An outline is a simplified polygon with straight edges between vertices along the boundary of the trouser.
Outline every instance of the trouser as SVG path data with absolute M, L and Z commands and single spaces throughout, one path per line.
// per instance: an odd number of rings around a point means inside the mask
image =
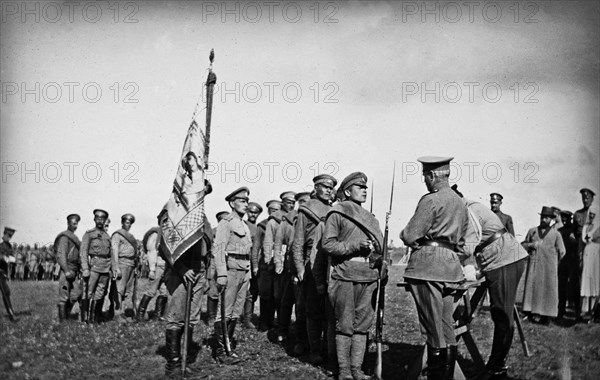
M 503 367 L 512 343 L 514 332 L 514 307 L 516 299 L 516 292 L 521 277 L 525 269 L 526 263 L 526 259 L 521 260 L 491 271 L 486 272 L 486 284 L 490 297 L 490 304 L 491 316 L 494 323 L 494 334 L 491 352 L 488 365 L 494 367 Z
M 226 319 L 238 319 L 242 313 L 249 285 L 250 275 L 250 270 L 241 270 L 229 269 L 227 272 L 228 283 L 225 292 L 225 315 Z M 221 297 L 219 298 L 217 309 L 216 322 L 221 321 Z
M 432 348 L 445 348 L 449 346 L 457 345 L 454 329 L 453 311 L 454 303 L 458 301 L 459 296 L 456 291 L 452 286 L 456 284 L 442 282 L 407 279 L 408 284 L 416 304 L 421 330 L 426 339 L 428 346 Z
M 309 346 L 311 353 L 319 353 L 321 346 L 321 342 L 327 330 L 327 325 L 325 315 L 329 303 L 326 294 L 318 294 L 315 281 L 309 264 L 306 267 L 303 282 L 301 283 L 302 291 L 298 294 L 302 301 L 297 302 L 297 305 L 305 305 L 306 313 L 306 322 Z
M 328 291 L 331 304 L 333 308 L 335 319 L 335 330 L 337 334 L 342 334 L 348 336 L 355 334 L 367 334 L 372 326 L 374 321 L 375 313 L 375 294 L 377 287 L 377 282 L 354 282 L 335 279 L 331 279 Z
M 559 317 L 565 314 L 567 300 L 572 302 L 576 310 L 580 310 L 580 275 L 578 259 L 572 257 L 566 256 L 559 262 L 558 273 L 558 294 L 559 298 L 558 311 Z
M 155 276 L 154 280 L 149 280 L 149 281 L 143 295 L 153 298 L 157 293 L 161 296 L 168 296 L 168 292 L 166 288 L 165 282 L 163 277 L 164 273 L 164 267 L 157 266 L 155 272 Z
M 73 280 L 68 280 L 65 275 L 65 272 L 61 270 L 59 276 L 59 303 L 64 303 L 66 304 L 70 302 L 72 304 L 79 300 L 82 294 L 82 289 L 81 284 L 77 276 Z
M 17 263 L 16 266 L 16 278 L 19 280 L 23 280 L 25 279 L 24 274 L 25 276 L 25 264 L 23 263 Z
M 256 302 L 257 299 L 259 294 L 258 289 L 258 281 L 257 276 L 251 276 L 249 283 L 249 288 L 246 296 L 246 300 L 252 302 Z
M 260 316 L 261 324 L 263 324 L 267 327 L 272 327 L 274 323 L 274 312 L 278 309 L 280 298 L 280 287 L 281 276 L 276 274 L 272 267 L 262 261 L 259 264 L 259 269 L 257 279 L 258 292 L 260 299 Z
M 286 335 L 289 331 L 289 327 L 290 327 L 292 311 L 295 305 L 297 289 L 295 289 L 295 286 L 292 281 L 292 276 L 289 272 L 285 271 L 280 274 L 280 299 L 278 313 L 278 317 L 280 333 Z M 296 317 L 297 325 L 300 325 L 299 318 L 302 318 L 305 327 L 306 320 L 304 315 L 302 315 L 302 311 L 300 311 L 300 315 Z M 302 336 L 298 337 L 302 340 Z
M 128 295 L 132 295 L 135 279 L 134 280 L 135 272 L 135 268 L 132 266 L 119 263 L 119 268 L 121 272 L 121 278 L 117 285 L 117 289 L 121 302 L 121 310 L 125 310 L 125 301 Z M 135 309 L 135 304 L 134 306 L 132 297 L 129 303 L 133 306 L 130 308 Z
M 35 262 L 29 262 L 29 267 L 30 271 L 29 276 L 30 280 L 32 280 L 37 281 L 38 277 L 39 269 L 39 265 L 37 261 Z
M 99 301 L 103 300 L 107 290 L 109 279 L 110 273 L 100 273 L 92 271 L 91 270 L 88 285 L 88 299 L 95 301 Z
M 185 321 L 185 311 L 187 291 L 183 281 L 181 281 L 170 294 L 171 297 L 168 302 L 165 317 L 167 324 L 167 330 L 179 330 L 183 329 Z M 202 273 L 197 282 L 193 285 L 190 312 L 190 326 L 196 326 L 200 320 L 201 304 L 201 297 L 205 290 L 206 284 L 206 280 L 205 273 Z M 168 275 L 173 276 L 179 276 L 173 271 L 168 271 Z

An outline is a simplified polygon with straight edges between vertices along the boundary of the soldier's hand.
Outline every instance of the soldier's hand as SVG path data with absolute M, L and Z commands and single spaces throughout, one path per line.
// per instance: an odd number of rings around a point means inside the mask
M 155 280 L 156 274 L 157 273 L 153 270 L 149 272 L 149 279 L 151 280 Z
M 188 284 L 195 284 L 198 278 L 197 274 L 191 269 L 185 273 L 183 278 L 185 283 Z
M 218 277 L 216 281 L 217 289 L 217 290 L 220 295 L 227 285 L 228 281 L 227 277 L 223 276 L 222 277 Z
M 65 277 L 69 280 L 73 280 L 75 277 L 75 273 L 73 271 L 69 270 L 65 272 Z
M 360 250 L 362 255 L 364 256 L 368 256 L 372 251 L 374 247 L 372 242 L 369 240 L 364 240 L 360 242 Z
M 123 277 L 122 276 L 120 269 L 117 268 L 115 272 L 114 273 L 113 277 L 115 280 L 119 280 Z
M 252 276 L 255 277 L 257 276 L 258 272 L 258 268 L 253 268 L 252 271 Z
M 283 271 L 283 265 L 279 263 L 275 264 L 275 273 L 277 274 L 281 274 Z
M 302 282 L 304 278 L 304 272 L 299 272 L 297 275 L 298 282 Z
M 89 278 L 90 276 L 90 271 L 88 270 L 83 270 L 82 275 L 85 278 Z

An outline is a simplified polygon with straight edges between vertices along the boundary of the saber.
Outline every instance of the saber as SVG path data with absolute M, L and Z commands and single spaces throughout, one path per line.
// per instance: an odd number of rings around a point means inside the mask
M 192 293 L 192 289 L 194 284 L 188 282 L 186 290 L 186 298 L 184 318 L 184 329 L 182 363 L 182 374 L 184 378 L 186 376 L 187 362 L 187 355 L 189 343 L 189 327 L 190 318 Z

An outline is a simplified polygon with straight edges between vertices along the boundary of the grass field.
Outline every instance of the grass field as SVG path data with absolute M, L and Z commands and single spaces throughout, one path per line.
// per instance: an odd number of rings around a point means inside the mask
M 73 321 L 61 324 L 57 323 L 56 299 L 58 286 L 56 282 L 11 282 L 12 298 L 18 322 L 9 322 L 4 309 L 0 310 L 0 379 L 162 379 L 164 370 L 164 327 L 161 322 L 119 324 L 113 321 L 95 326 L 88 325 Z M 527 359 L 523 354 L 518 336 L 516 335 L 508 362 L 511 376 L 518 379 L 600 379 L 600 324 L 582 324 L 566 328 L 551 324 L 543 326 L 524 321 L 524 330 L 533 355 Z M 203 347 L 198 354 L 197 363 L 202 364 L 203 372 L 210 379 L 328 379 L 323 369 L 309 365 L 292 356 L 290 349 L 270 342 L 268 333 L 239 329 L 236 334 L 239 342 L 238 350 L 245 362 L 240 366 L 219 366 L 210 358 L 210 349 Z M 409 294 L 395 285 L 401 279 L 396 267 L 391 267 L 386 302 L 386 324 L 384 334 L 384 359 L 383 378 L 388 379 L 404 379 L 408 365 L 416 361 L 420 351 L 421 337 L 414 303 Z M 485 360 L 490 352 L 493 327 L 488 310 L 484 307 L 472 323 L 473 335 Z M 473 363 L 462 341 L 459 360 L 467 375 L 472 374 Z M 211 331 L 202 323 L 194 333 L 194 341 L 204 342 Z M 367 356 L 367 366 L 371 369 L 376 357 L 372 347 Z

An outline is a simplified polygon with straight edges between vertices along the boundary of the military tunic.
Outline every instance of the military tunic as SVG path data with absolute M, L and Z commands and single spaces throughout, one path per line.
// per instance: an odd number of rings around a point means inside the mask
M 254 274 L 258 269 L 258 261 L 254 259 L 253 253 L 254 251 L 255 241 L 257 240 L 257 236 L 259 232 L 259 229 L 256 223 L 252 223 L 248 221 L 245 221 L 250 231 L 251 239 L 252 240 L 251 257 L 250 261 L 251 267 L 251 276 L 249 288 L 247 293 L 246 300 L 251 302 L 255 302 L 258 296 L 258 279 Z
M 400 235 L 405 244 L 413 249 L 404 276 L 409 285 L 417 307 L 422 332 L 426 336 L 428 345 L 433 348 L 444 348 L 448 345 L 456 345 L 452 314 L 456 296 L 451 283 L 457 284 L 464 280 L 460 259 L 465 259 L 464 248 L 465 243 L 464 236 L 469 224 L 467 207 L 455 192 L 445 182 L 436 186 L 433 191 L 423 196 L 418 203 L 415 213 Z M 445 246 L 431 246 L 427 241 L 442 242 Z
M 514 231 L 513 220 L 511 216 L 503 213 L 502 211 L 495 212 L 496 215 L 500 220 L 505 229 L 514 236 Z
M 124 229 L 119 229 L 112 234 L 111 243 L 112 252 L 118 257 L 118 264 L 121 274 L 121 278 L 117 285 L 117 290 L 122 302 L 126 299 L 128 295 L 133 293 L 135 270 L 138 260 L 137 242 L 134 236 Z M 135 306 L 132 299 L 133 308 Z M 121 310 L 125 309 L 123 306 Z
M 225 296 L 225 304 L 226 318 L 231 319 L 237 319 L 242 313 L 250 278 L 250 252 L 252 247 L 252 243 L 250 231 L 247 225 L 236 212 L 232 212 L 221 220 L 217 228 L 212 253 L 214 259 L 216 274 L 216 278 L 223 277 L 227 277 L 228 281 Z M 217 322 L 221 320 L 221 313 L 217 313 L 216 320 Z M 219 297 L 219 308 L 221 300 Z
M 90 276 L 88 286 L 88 298 L 98 301 L 103 299 L 107 289 L 111 269 L 115 270 L 118 264 L 115 256 L 112 255 L 111 248 L 111 238 L 103 229 L 95 228 L 87 231 L 83 236 L 80 253 L 82 271 L 90 270 Z
M 287 336 L 290 327 L 292 311 L 296 302 L 297 286 L 294 282 L 294 271 L 291 270 L 289 255 L 294 234 L 294 223 L 297 215 L 297 211 L 293 210 L 282 216 L 282 219 L 275 234 L 273 249 L 273 261 L 275 265 L 275 273 L 279 275 L 279 301 L 278 318 L 280 333 L 281 336 Z M 305 309 L 303 305 L 296 307 L 296 321 L 299 328 L 297 334 L 300 344 L 305 341 L 305 325 Z

